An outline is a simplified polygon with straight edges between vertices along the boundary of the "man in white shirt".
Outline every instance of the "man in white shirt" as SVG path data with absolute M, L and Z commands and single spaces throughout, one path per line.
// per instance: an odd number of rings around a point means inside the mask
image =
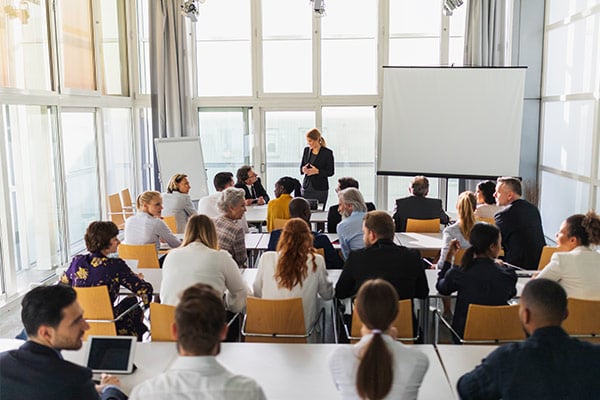
M 220 351 L 220 342 L 226 337 L 227 329 L 224 304 L 218 293 L 208 285 L 199 283 L 186 289 L 183 293 L 175 311 L 175 322 L 172 327 L 173 336 L 177 339 L 179 357 L 173 362 L 168 370 L 156 377 L 137 385 L 133 390 L 130 397 L 131 400 L 171 399 L 208 398 L 215 400 L 262 400 L 266 398 L 262 389 L 253 379 L 232 373 L 222 366 L 216 359 Z

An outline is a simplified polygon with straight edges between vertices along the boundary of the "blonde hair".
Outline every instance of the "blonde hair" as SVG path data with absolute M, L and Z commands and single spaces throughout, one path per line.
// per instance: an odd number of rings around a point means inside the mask
M 184 178 L 188 178 L 186 174 L 174 174 L 169 181 L 167 188 L 167 192 L 169 193 L 173 193 L 175 191 L 179 191 L 178 186 L 178 185 Z
M 190 217 L 186 225 L 182 247 L 194 242 L 198 241 L 212 249 L 219 250 L 218 239 L 214 223 L 211 218 L 203 214 L 199 214 Z
M 139 211 L 143 211 L 143 209 L 144 205 L 149 204 L 154 198 L 162 196 L 161 195 L 161 193 L 157 191 L 146 191 L 142 193 L 136 198 L 136 206 Z
M 458 199 L 456 208 L 458 212 L 459 224 L 461 233 L 465 239 L 469 238 L 470 233 L 472 229 L 476 222 L 476 220 L 474 212 L 476 208 L 477 204 L 477 199 L 474 193 L 470 191 L 465 191 L 460 194 Z
M 306 137 L 316 141 L 323 147 L 327 147 L 326 142 L 318 128 L 313 128 L 306 133 Z

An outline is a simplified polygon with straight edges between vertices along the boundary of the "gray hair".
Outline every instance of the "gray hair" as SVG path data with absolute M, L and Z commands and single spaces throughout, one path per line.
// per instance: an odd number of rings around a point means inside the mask
M 233 187 L 229 187 L 221 192 L 221 196 L 217 204 L 217 208 L 224 213 L 226 213 L 232 208 L 238 206 L 240 202 L 244 202 L 245 198 L 245 190 Z
M 351 206 L 353 211 L 367 212 L 367 208 L 363 197 L 361 193 L 358 189 L 350 187 L 352 188 L 347 188 L 343 190 L 338 193 L 338 198 L 346 204 Z

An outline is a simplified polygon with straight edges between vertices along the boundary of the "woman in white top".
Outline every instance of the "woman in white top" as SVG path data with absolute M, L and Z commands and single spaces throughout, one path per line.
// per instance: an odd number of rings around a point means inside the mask
M 559 231 L 556 235 L 559 251 L 553 254 L 551 260 L 536 277 L 554 280 L 561 284 L 567 293 L 568 297 L 590 300 L 600 300 L 600 253 L 590 248 L 590 245 L 600 245 L 600 217 L 591 210 L 586 215 L 576 214 L 569 217 L 562 223 Z
M 165 241 L 170 247 L 174 248 L 179 246 L 181 242 L 173 234 L 161 217 L 163 207 L 161 193 L 154 191 L 146 191 L 138 196 L 136 200 L 136 204 L 138 211 L 135 215 L 127 219 L 125 223 L 124 238 L 124 243 L 136 245 L 151 244 L 155 244 L 157 251 L 159 250 L 161 240 Z
M 176 306 L 179 301 L 179 295 L 188 287 L 198 283 L 204 283 L 210 285 L 222 295 L 226 293 L 226 303 L 229 310 L 235 313 L 242 311 L 245 306 L 246 298 L 250 291 L 241 274 L 236 263 L 228 252 L 224 250 L 219 250 L 216 229 L 213 221 L 207 215 L 198 215 L 191 217 L 188 221 L 182 246 L 169 252 L 163 266 L 163 276 L 160 293 L 162 303 Z
M 175 174 L 170 180 L 168 184 L 167 191 L 163 196 L 164 206 L 163 214 L 166 216 L 174 216 L 176 221 L 177 233 L 184 233 L 188 219 L 192 216 L 197 214 L 190 197 L 189 192 L 191 188 L 187 175 L 183 174 Z
M 458 239 L 461 248 L 465 249 L 471 246 L 468 239 L 471 231 L 476 222 L 476 219 L 474 214 L 477 204 L 476 196 L 473 192 L 465 191 L 460 194 L 456 205 L 458 220 L 453 224 L 446 227 L 443 231 L 443 243 L 439 259 L 441 261 L 440 266 L 441 266 L 446 258 L 452 239 Z
M 402 400 L 417 399 L 419 388 L 429 365 L 428 357 L 418 350 L 395 341 L 396 329 L 392 325 L 398 312 L 398 299 L 396 291 L 392 285 L 381 279 L 365 281 L 358 292 L 355 307 L 363 325 L 361 329 L 362 338 L 356 345 L 337 348 L 329 357 L 330 370 L 335 384 L 344 399 L 367 399 L 371 400 L 390 399 Z
M 302 298 L 303 304 L 305 327 L 310 327 L 317 315 L 317 294 L 326 300 L 331 299 L 334 294 L 333 284 L 328 280 L 324 259 L 321 255 L 316 254 L 313 244 L 313 238 L 308 225 L 305 221 L 299 218 L 292 218 L 284 225 L 280 239 L 277 246 L 277 252 L 266 252 L 261 256 L 256 277 L 253 286 L 255 296 L 268 299 L 275 299 Z
M 489 180 L 487 181 L 478 182 L 475 194 L 477 198 L 477 208 L 475 212 L 476 217 L 488 219 L 493 219 L 495 214 L 503 209 L 503 207 L 496 205 L 496 202 L 494 196 L 496 184 L 492 181 Z

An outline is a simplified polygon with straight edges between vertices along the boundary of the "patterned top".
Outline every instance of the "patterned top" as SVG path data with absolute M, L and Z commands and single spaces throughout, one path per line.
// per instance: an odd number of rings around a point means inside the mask
M 239 267 L 245 267 L 247 260 L 247 255 L 245 241 L 245 235 L 244 228 L 239 220 L 233 220 L 223 215 L 214 220 L 215 224 L 220 248 L 229 252 Z

